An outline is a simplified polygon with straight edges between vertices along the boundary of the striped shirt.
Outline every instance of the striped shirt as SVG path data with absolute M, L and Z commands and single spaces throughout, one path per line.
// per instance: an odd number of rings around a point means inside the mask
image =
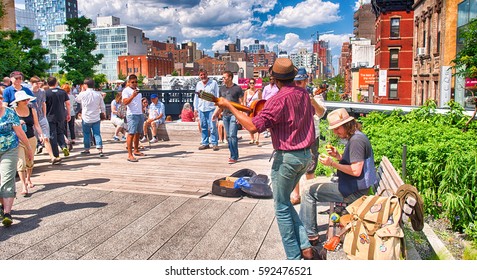
M 310 147 L 315 141 L 315 134 L 313 118 L 314 113 L 314 109 L 311 104 L 309 95 L 305 89 L 290 85 L 284 85 L 277 94 L 267 101 L 262 111 L 257 114 L 252 120 L 258 131 L 263 133 L 268 127 L 271 131 L 272 144 L 275 150 L 282 150 L 289 151 L 298 150 Z

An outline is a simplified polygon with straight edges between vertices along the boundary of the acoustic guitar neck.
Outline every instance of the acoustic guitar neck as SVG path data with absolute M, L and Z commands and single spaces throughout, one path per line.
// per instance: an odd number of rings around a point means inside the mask
M 218 100 L 218 98 L 213 94 L 202 90 L 201 92 L 196 93 L 198 96 L 200 98 L 207 101 L 216 103 Z M 235 102 L 230 101 L 230 102 L 237 110 L 249 113 L 250 111 L 251 113 L 252 109 L 248 107 Z

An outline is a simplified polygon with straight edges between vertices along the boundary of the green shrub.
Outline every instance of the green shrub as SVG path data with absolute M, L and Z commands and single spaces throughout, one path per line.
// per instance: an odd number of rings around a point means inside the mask
M 427 104 L 407 114 L 397 111 L 388 114 L 375 112 L 359 119 L 363 124 L 363 132 L 370 138 L 375 154 L 376 165 L 380 162 L 383 155 L 389 158 L 394 167 L 401 167 L 403 145 L 407 145 L 407 174 L 404 181 L 417 187 L 424 201 L 426 214 L 449 219 L 454 230 L 461 231 L 475 221 L 477 209 L 477 152 L 475 148 L 475 142 L 477 134 L 477 127 L 474 120 L 466 130 L 464 126 L 468 119 L 463 113 L 463 107 L 453 102 L 449 103 L 451 110 L 445 114 L 436 114 L 436 103 L 428 102 Z M 477 242 L 477 234 L 472 237 Z

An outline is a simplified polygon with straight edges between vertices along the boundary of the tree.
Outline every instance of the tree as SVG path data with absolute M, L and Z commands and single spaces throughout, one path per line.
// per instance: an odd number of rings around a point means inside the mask
M 0 68 L 0 72 L 1 76 L 8 76 L 11 72 L 16 70 L 24 73 L 25 77 L 30 77 L 36 75 L 42 77 L 46 76 L 47 69 L 52 66 L 45 59 L 45 55 L 48 55 L 48 50 L 42 47 L 40 39 L 34 39 L 34 33 L 26 28 L 21 29 L 23 30 L 15 31 L 0 31 L 0 55 L 1 59 Z
M 78 18 L 73 18 L 67 19 L 66 23 L 69 34 L 62 41 L 62 43 L 65 48 L 65 53 L 62 57 L 63 61 L 59 63 L 59 66 L 63 68 L 66 73 L 67 79 L 72 81 L 75 84 L 81 84 L 86 77 L 94 77 L 95 72 L 94 67 L 100 64 L 100 62 L 104 55 L 102 54 L 93 54 L 93 51 L 97 48 L 96 35 L 90 31 L 89 26 L 93 21 L 83 16 Z
M 459 52 L 457 53 L 456 58 L 451 62 L 455 63 L 455 67 L 456 71 L 455 75 L 461 75 L 467 78 L 477 78 L 477 18 L 475 18 L 470 21 L 465 29 L 461 32 L 460 37 L 463 43 L 463 45 Z

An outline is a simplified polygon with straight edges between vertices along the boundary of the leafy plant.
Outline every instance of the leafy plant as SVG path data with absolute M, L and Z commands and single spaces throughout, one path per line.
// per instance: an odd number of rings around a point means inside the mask
M 473 121 L 466 132 L 461 132 L 467 119 L 463 112 L 463 108 L 458 104 L 453 102 L 449 103 L 450 111 L 445 114 L 436 114 L 436 104 L 430 100 L 423 106 L 407 114 L 397 111 L 388 114 L 374 112 L 359 119 L 363 124 L 363 131 L 369 138 L 372 144 L 375 155 L 376 165 L 381 161 L 382 156 L 387 156 L 395 167 L 400 167 L 402 163 L 402 146 L 407 145 L 407 173 L 404 181 L 417 187 L 424 201 L 426 214 L 438 217 L 444 217 L 448 218 L 454 230 L 461 231 L 471 223 L 475 222 L 475 213 L 477 213 L 477 152 L 475 148 L 475 140 L 477 136 L 477 127 Z

